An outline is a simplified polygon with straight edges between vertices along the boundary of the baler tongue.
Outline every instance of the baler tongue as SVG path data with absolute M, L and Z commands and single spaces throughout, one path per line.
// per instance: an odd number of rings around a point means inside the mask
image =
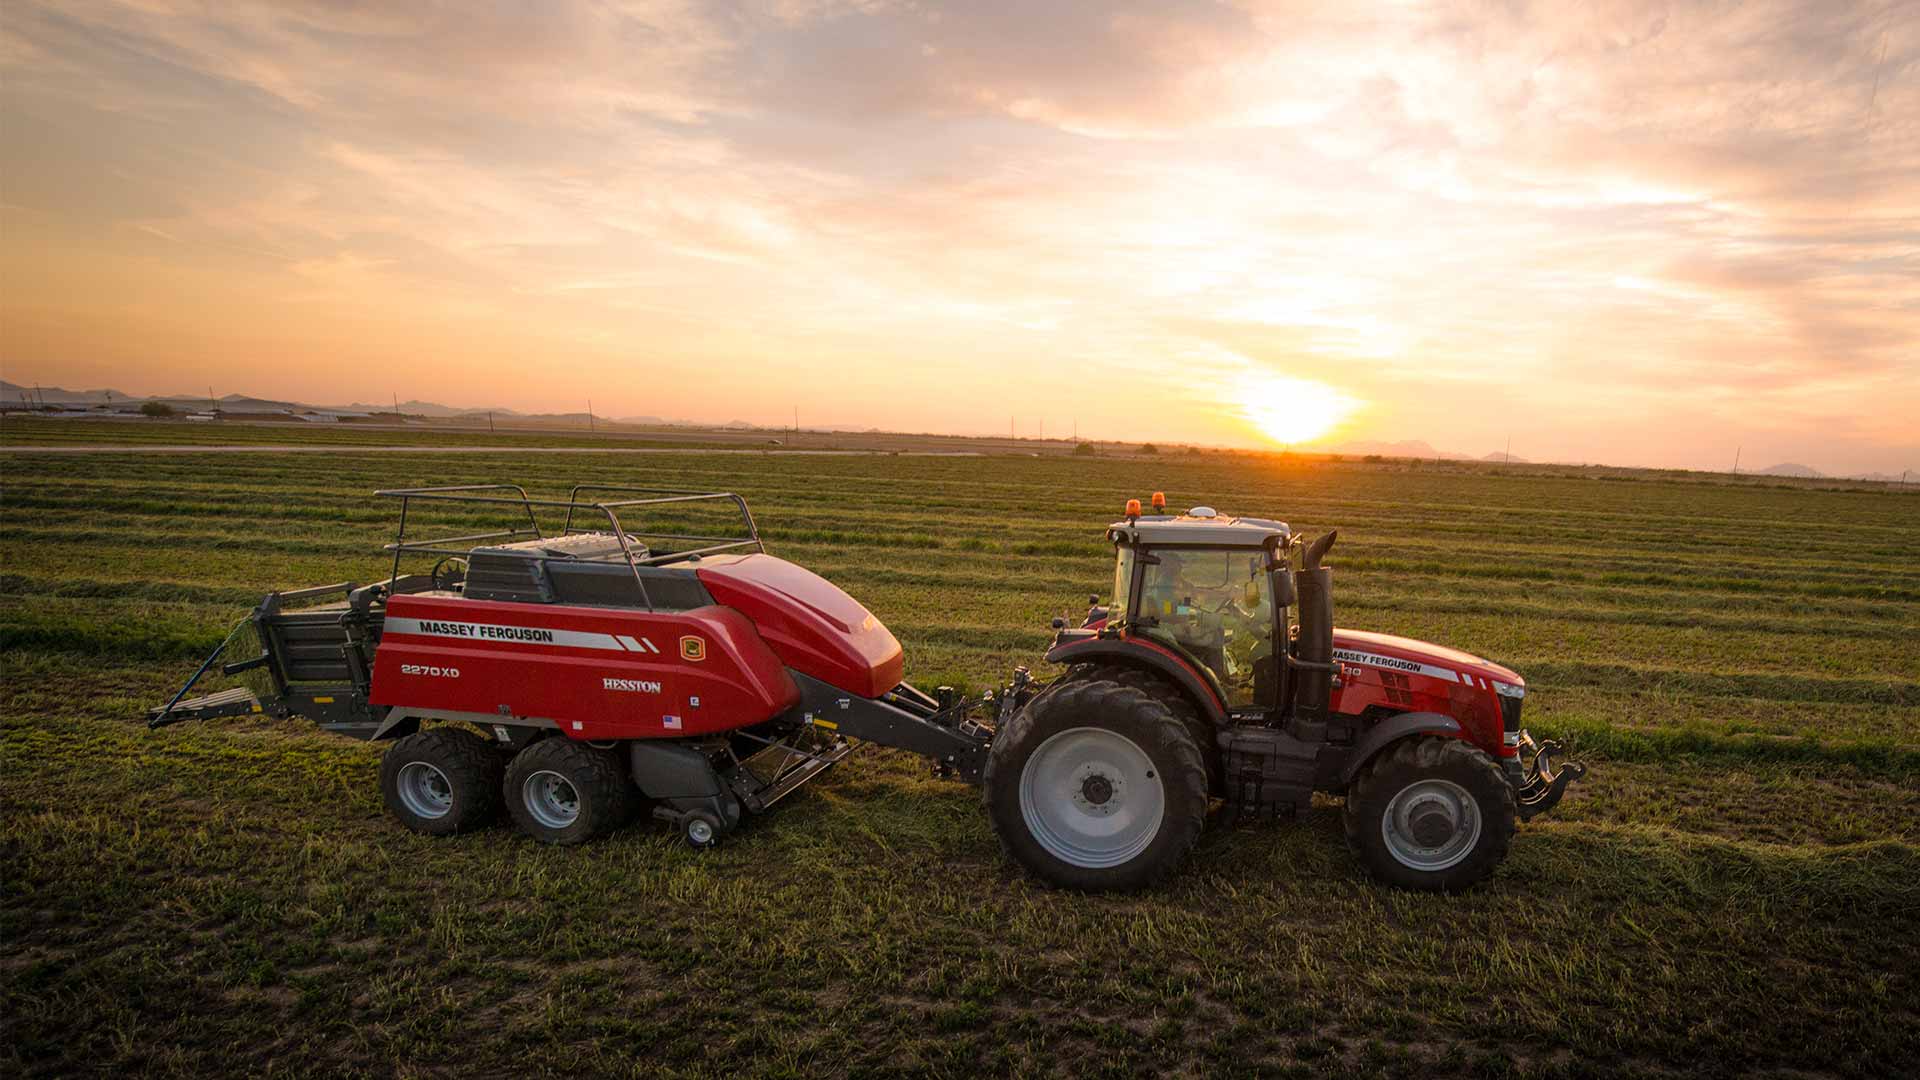
M 854 745 L 841 738 L 812 747 L 803 747 L 798 740 L 809 732 L 805 729 L 791 739 L 773 743 L 741 761 L 731 783 L 749 811 L 763 811 L 819 775 L 851 753 Z
M 210 694 L 173 702 L 168 705 L 149 710 L 147 722 L 150 729 L 190 720 L 200 720 L 264 712 L 262 706 L 253 692 L 244 687 L 236 687 Z
M 215 666 L 223 657 L 242 657 L 220 666 L 219 675 L 230 678 L 264 667 L 266 660 L 255 623 L 255 616 L 251 615 L 240 621 L 166 705 L 148 710 L 147 727 L 154 729 L 185 721 L 253 714 L 265 711 L 257 693 L 246 686 L 238 686 L 191 698 L 186 696 Z

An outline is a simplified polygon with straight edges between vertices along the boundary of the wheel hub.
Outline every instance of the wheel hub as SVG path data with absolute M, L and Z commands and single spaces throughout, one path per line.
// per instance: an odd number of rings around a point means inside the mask
M 1059 732 L 1037 747 L 1024 765 L 1019 782 L 1020 809 L 1029 834 L 1049 854 L 1073 866 L 1089 868 L 1118 867 L 1141 855 L 1159 834 L 1165 814 L 1166 792 L 1152 759 L 1131 739 L 1107 728 L 1081 727 Z
M 530 816 L 544 827 L 558 830 L 568 828 L 579 817 L 581 798 L 572 783 L 561 773 L 543 769 L 528 776 L 522 787 L 523 802 Z
M 1095 774 L 1086 778 L 1082 783 L 1081 794 L 1088 803 L 1097 806 L 1107 803 L 1114 793 L 1114 785 L 1105 775 Z
M 401 770 L 396 785 L 401 802 L 410 812 L 423 819 L 432 820 L 442 818 L 451 811 L 453 802 L 452 785 L 444 773 L 437 767 L 425 761 L 408 762 Z
M 1411 823 L 1412 838 L 1422 847 L 1437 848 L 1445 844 L 1454 834 L 1456 827 L 1452 818 L 1444 811 L 1437 809 L 1423 809 L 1413 815 Z
M 1465 788 L 1451 780 L 1431 777 L 1409 783 L 1393 796 L 1381 818 L 1381 835 L 1392 858 L 1415 871 L 1435 872 L 1448 869 L 1468 858 L 1480 839 L 1482 824 L 1477 802 Z

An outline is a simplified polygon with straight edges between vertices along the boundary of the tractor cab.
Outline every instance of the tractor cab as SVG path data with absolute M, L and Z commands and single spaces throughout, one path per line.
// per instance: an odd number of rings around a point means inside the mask
M 1286 555 L 1291 536 L 1288 524 L 1274 520 L 1226 516 L 1202 505 L 1181 514 L 1130 515 L 1109 527 L 1107 536 L 1117 546 L 1112 604 L 1097 612 L 1101 630 L 1145 640 L 1177 654 L 1205 675 L 1231 715 L 1265 714 L 1284 705 L 1284 652 L 1289 632 L 1287 611 L 1295 593 Z

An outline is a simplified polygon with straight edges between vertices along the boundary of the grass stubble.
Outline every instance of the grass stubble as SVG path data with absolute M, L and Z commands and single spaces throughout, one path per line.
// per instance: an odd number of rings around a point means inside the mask
M 8 456 L 0 447 L 0 1060 L 9 1074 L 723 1075 L 1136 1075 L 1887 1076 L 1911 1074 L 1920 1057 L 1915 978 L 1920 932 L 1920 503 L 1912 495 L 1628 474 L 1172 455 L 1156 459 L 457 455 Z M 1049 619 L 1109 583 L 1100 529 L 1123 499 L 1150 491 L 1343 532 L 1334 560 L 1341 624 L 1411 634 L 1493 656 L 1529 676 L 1528 726 L 1574 743 L 1595 769 L 1554 815 L 1525 827 L 1490 884 L 1459 898 L 1392 893 L 1366 881 L 1341 847 L 1335 799 L 1293 824 L 1210 829 L 1185 873 L 1148 894 L 1089 898 L 1038 888 L 999 854 L 974 790 L 932 780 L 915 757 L 869 747 L 712 853 L 693 853 L 642 825 L 580 850 L 547 849 L 499 828 L 445 841 L 413 836 L 383 815 L 375 785 L 379 750 L 289 722 L 241 719 L 147 732 L 140 721 L 261 593 L 273 588 L 380 576 L 392 509 L 366 496 L 376 486 L 513 480 L 551 494 L 588 475 L 608 482 L 741 490 L 776 551 L 841 583 L 897 632 L 914 682 L 987 686 L 1039 653 Z

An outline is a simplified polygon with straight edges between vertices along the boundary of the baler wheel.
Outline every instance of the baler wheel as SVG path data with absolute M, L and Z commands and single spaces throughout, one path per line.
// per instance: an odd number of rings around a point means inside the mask
M 695 849 L 705 849 L 718 845 L 722 828 L 717 818 L 705 811 L 692 811 L 684 816 L 681 821 L 683 836 L 689 846 Z
M 500 807 L 502 760 L 484 737 L 463 728 L 439 727 L 397 739 L 382 757 L 379 777 L 385 805 L 409 830 L 430 835 L 447 835 L 488 824 L 497 817 Z
M 1373 877 L 1385 883 L 1409 889 L 1452 892 L 1467 888 L 1490 876 L 1508 852 L 1515 827 L 1517 807 L 1513 789 L 1492 757 L 1460 738 L 1416 735 L 1389 746 L 1365 766 L 1348 791 L 1344 820 L 1347 844 Z
M 1092 676 L 1049 688 L 1020 711 L 994 739 L 985 776 L 985 802 L 996 832 L 1008 854 L 1050 885 L 1094 892 L 1136 889 L 1157 882 L 1185 858 L 1201 832 L 1207 807 L 1208 772 L 1190 729 L 1165 701 L 1126 681 Z
M 579 844 L 630 821 L 639 797 L 615 750 L 597 748 L 561 737 L 545 737 L 513 757 L 506 770 L 503 793 L 510 817 L 521 831 L 541 842 L 565 845 Z

